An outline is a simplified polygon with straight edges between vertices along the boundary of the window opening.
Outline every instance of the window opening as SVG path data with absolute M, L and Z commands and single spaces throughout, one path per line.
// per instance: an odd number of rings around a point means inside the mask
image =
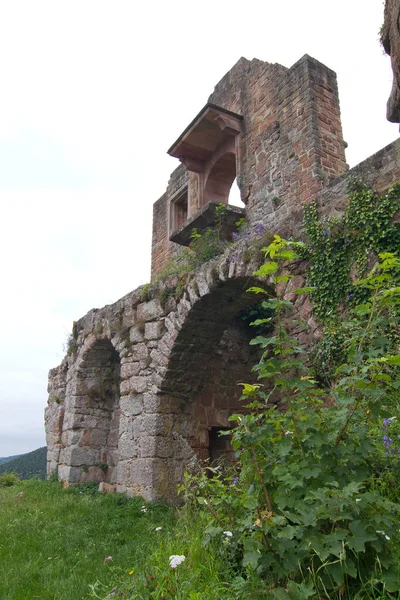
M 171 200 L 170 211 L 170 229 L 171 233 L 178 231 L 185 223 L 188 217 L 188 193 L 187 188 L 174 199 Z
M 234 460 L 234 452 L 230 442 L 232 438 L 228 435 L 220 435 L 219 432 L 224 431 L 229 431 L 229 428 L 220 427 L 220 426 L 218 427 L 212 427 L 209 431 L 209 451 L 210 463 L 223 462 L 226 464 L 231 464 Z

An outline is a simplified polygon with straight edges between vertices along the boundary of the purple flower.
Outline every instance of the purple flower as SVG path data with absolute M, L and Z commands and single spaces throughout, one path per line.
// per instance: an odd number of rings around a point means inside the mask
M 240 236 L 237 232 L 233 232 L 232 234 L 232 238 L 235 240 L 239 239 L 240 237 Z
M 237 485 L 239 481 L 239 478 L 238 477 L 234 477 L 233 481 L 232 482 L 233 485 Z
M 112 559 L 112 557 L 110 556 L 108 556 L 104 558 L 104 563 L 107 563 L 111 561 Z
M 258 223 L 254 226 L 253 230 L 254 234 L 259 235 L 261 235 L 263 232 L 264 234 L 265 229 L 262 223 Z

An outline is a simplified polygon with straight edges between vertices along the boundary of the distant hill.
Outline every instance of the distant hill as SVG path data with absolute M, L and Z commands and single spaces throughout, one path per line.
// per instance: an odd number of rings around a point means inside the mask
M 6 459 L 2 459 L 2 463 L 0 465 L 0 474 L 14 471 L 23 479 L 28 479 L 34 477 L 38 477 L 41 479 L 45 479 L 46 475 L 46 462 L 47 448 L 43 447 L 29 453 L 21 455 L 17 455 L 16 457 L 7 457 Z
M 13 455 L 15 456 L 4 457 L 0 457 L 0 465 L 1 465 L 14 459 L 22 455 Z

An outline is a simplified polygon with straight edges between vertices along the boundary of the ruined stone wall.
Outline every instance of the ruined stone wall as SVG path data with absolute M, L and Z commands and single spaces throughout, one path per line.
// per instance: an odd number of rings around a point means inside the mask
M 180 299 L 170 298 L 163 307 L 159 299 L 163 283 L 157 285 L 152 299 L 143 302 L 140 288 L 110 306 L 92 311 L 75 323 L 72 349 L 60 366 L 49 373 L 49 400 L 46 412 L 46 423 L 48 450 L 48 473 L 56 471 L 60 479 L 70 484 L 93 480 L 114 482 L 119 490 L 153 499 L 158 498 L 173 499 L 186 462 L 192 456 L 204 457 L 210 454 L 209 432 L 214 428 L 229 425 L 228 418 L 238 407 L 239 389 L 236 378 L 249 380 L 254 361 L 247 331 L 234 319 L 241 310 L 258 299 L 245 292 L 254 281 L 251 277 L 254 266 L 234 261 L 228 253 L 224 258 L 206 265 L 195 274 Z
M 240 176 L 240 186 L 247 210 L 246 215 L 250 221 L 261 221 L 265 224 L 285 220 L 288 212 L 283 210 L 315 198 L 328 178 L 343 173 L 346 168 L 339 104 L 336 74 L 321 63 L 306 55 L 289 69 L 276 64 L 270 64 L 255 59 L 246 65 L 241 60 L 217 85 L 209 100 L 244 115 L 244 131 L 242 135 L 243 150 L 242 155 L 243 166 Z M 242 87 L 240 94 L 235 93 L 235 88 Z
M 347 201 L 347 187 L 349 179 L 358 179 L 373 189 L 379 194 L 384 193 L 394 182 L 400 182 L 400 138 L 385 147 L 350 170 L 345 174 L 340 177 L 333 179 L 317 198 L 319 208 L 321 215 L 330 215 L 339 217 L 343 214 Z
M 243 116 L 237 161 L 237 181 L 246 210 L 246 218 L 250 224 L 261 223 L 269 230 L 285 229 L 287 235 L 295 235 L 302 203 L 311 201 L 331 179 L 345 172 L 346 168 L 336 76 L 334 72 L 316 60 L 306 55 L 289 69 L 277 64 L 272 64 L 255 59 L 250 61 L 242 57 L 216 86 L 209 102 Z M 152 276 L 156 275 L 177 246 L 164 237 L 166 232 L 157 225 L 160 209 L 157 202 L 155 206 L 152 265 Z M 193 215 L 200 207 L 198 193 L 199 174 L 188 171 L 189 213 Z M 177 170 L 173 174 L 162 204 L 167 212 L 173 192 L 170 183 L 183 171 Z M 163 252 L 161 257 L 158 249 L 162 247 Z
M 241 244 L 228 248 L 223 255 L 207 263 L 189 276 L 184 289 L 174 296 L 165 292 L 179 281 L 159 281 L 146 290 L 140 288 L 101 310 L 94 309 L 74 324 L 69 351 L 60 366 L 50 371 L 46 427 L 48 454 L 48 474 L 54 472 L 68 485 L 92 480 L 113 482 L 119 491 L 149 499 L 173 500 L 187 462 L 194 457 L 203 458 L 229 454 L 229 446 L 217 443 L 216 429 L 229 427 L 229 416 L 240 409 L 238 381 L 251 381 L 256 349 L 249 346 L 249 332 L 240 317 L 247 308 L 259 302 L 259 298 L 246 292 L 258 280 L 254 277 L 255 259 Z M 257 61 L 240 60 L 216 87 L 212 100 L 231 110 L 246 112 L 243 124 L 240 184 L 249 222 L 263 222 L 267 229 L 284 236 L 301 234 L 301 202 L 316 199 L 321 213 L 339 216 L 344 210 L 347 194 L 347 176 L 357 177 L 381 192 L 400 179 L 400 139 L 386 147 L 350 171 L 345 171 L 335 75 L 312 58 L 305 57 L 290 69 Z M 180 251 L 178 246 L 169 241 L 169 202 L 188 185 L 190 210 L 196 209 L 196 176 L 181 165 L 172 174 L 166 193 L 154 204 L 153 245 L 153 276 L 165 264 L 172 252 Z M 309 327 L 295 331 L 303 345 L 311 346 L 319 334 L 309 297 L 295 294 L 296 288 L 304 286 L 306 263 L 299 262 L 290 266 L 294 278 L 279 284 L 282 295 L 294 303 L 294 310 Z

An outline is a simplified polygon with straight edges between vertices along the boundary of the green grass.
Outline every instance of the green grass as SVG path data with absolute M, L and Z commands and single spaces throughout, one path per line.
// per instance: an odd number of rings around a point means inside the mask
M 227 566 L 218 556 L 201 546 L 203 526 L 201 519 L 181 519 L 178 527 L 179 510 L 162 504 L 146 504 L 147 512 L 141 512 L 144 501 L 140 498 L 128 499 L 121 494 L 101 495 L 88 487 L 64 489 L 57 482 L 29 480 L 7 488 L 0 488 L 0 600 L 78 600 L 95 597 L 104 598 L 116 587 L 115 596 L 134 599 L 167 598 L 198 600 L 210 598 L 219 599 L 233 599 L 238 597 L 222 579 Z M 170 569 L 168 557 L 173 554 L 184 554 L 186 561 L 175 570 Z M 112 561 L 104 564 L 104 557 L 112 556 Z
M 236 572 L 232 568 L 236 558 L 230 554 L 229 545 L 220 540 L 204 548 L 201 542 L 208 517 L 202 510 L 191 507 L 184 511 L 170 506 L 146 503 L 140 498 L 129 499 L 119 494 L 99 495 L 94 487 L 86 486 L 63 489 L 58 482 L 50 481 L 28 480 L 9 487 L 0 487 L 0 600 L 83 600 L 91 598 L 123 598 L 130 600 L 264 600 L 270 596 L 262 580 L 249 571 L 243 572 L 236 561 Z M 357 600 L 381 600 L 400 597 L 397 595 L 381 595 L 381 586 L 369 584 L 362 593 L 356 596 Z M 185 561 L 175 569 L 171 569 L 168 560 L 171 554 L 185 555 Z M 105 564 L 104 559 L 110 555 L 113 559 Z
M 81 489 L 63 490 L 58 483 L 30 480 L 9 488 L 0 488 L 0 600 L 78 600 L 88 597 L 89 585 L 97 580 L 106 581 L 111 578 L 110 569 L 104 563 L 104 557 L 112 556 L 114 564 L 127 572 L 137 560 L 143 557 L 154 543 L 156 525 L 167 529 L 173 526 L 175 519 L 174 510 L 164 506 L 153 506 L 145 515 L 140 511 L 143 502 L 140 498 L 130 500 L 120 495 L 105 496 L 90 494 Z M 16 496 L 21 492 L 25 495 L 21 498 Z

